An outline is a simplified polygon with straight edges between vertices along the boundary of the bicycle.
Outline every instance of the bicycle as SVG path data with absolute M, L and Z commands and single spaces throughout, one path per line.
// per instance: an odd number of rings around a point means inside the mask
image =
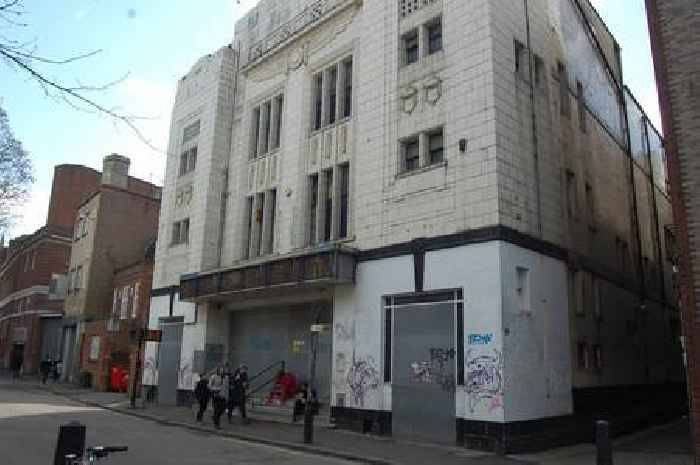
M 65 465 L 87 465 L 92 464 L 101 459 L 108 457 L 110 454 L 118 452 L 126 452 L 129 448 L 126 446 L 97 446 L 86 449 L 84 456 L 79 456 L 75 454 L 69 454 L 65 456 Z

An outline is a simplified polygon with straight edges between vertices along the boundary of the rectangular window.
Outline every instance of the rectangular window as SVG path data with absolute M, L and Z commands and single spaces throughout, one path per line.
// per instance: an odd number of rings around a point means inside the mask
M 245 258 L 251 258 L 250 255 L 251 246 L 253 238 L 253 215 L 254 201 L 254 197 L 250 196 L 246 198 L 246 215 L 247 221 L 246 225 L 247 233 L 247 239 L 245 253 Z
M 265 252 L 270 253 L 274 253 L 275 224 L 276 218 L 276 204 L 277 200 L 276 189 L 273 189 L 267 193 L 270 197 L 269 204 L 269 209 L 268 213 L 269 217 L 269 228 Z
M 428 55 L 433 54 L 442 50 L 443 46 L 442 35 L 442 25 L 441 18 L 438 18 L 431 22 L 426 25 L 426 32 L 428 44 L 427 45 Z
M 275 116 L 274 121 L 274 125 L 272 143 L 272 149 L 276 149 L 280 147 L 281 143 L 281 132 L 282 124 L 283 106 L 284 98 L 281 94 L 274 99 L 274 112 Z
M 260 134 L 260 122 L 261 108 L 257 106 L 253 111 L 251 123 L 252 127 L 251 136 L 251 142 L 250 140 L 251 147 L 250 154 L 251 158 L 255 158 L 258 154 L 258 146 Z
M 313 101 L 314 109 L 314 122 L 313 126 L 316 131 L 322 127 L 323 96 L 323 75 L 324 74 L 320 73 L 314 77 L 314 103 Z
M 335 66 L 328 70 L 328 81 L 327 85 L 328 99 L 327 124 L 334 124 L 336 121 L 337 97 L 337 88 L 338 74 L 337 67 Z
M 352 115 L 353 84 L 353 62 L 352 57 L 343 63 L 344 81 L 344 100 L 343 115 L 346 119 Z
M 309 231 L 310 243 L 312 244 L 316 242 L 316 238 L 318 198 L 319 179 L 318 174 L 310 175 L 309 182 Z
M 531 307 L 530 300 L 529 269 L 522 267 L 516 267 L 516 290 L 517 310 L 520 312 L 529 312 Z
M 602 346 L 600 345 L 594 345 L 593 348 L 593 357 L 594 369 L 597 371 L 601 371 L 603 368 L 603 361 Z
M 577 345 L 577 352 L 578 368 L 586 370 L 590 368 L 589 349 L 587 342 L 578 342 Z
M 596 207 L 594 195 L 591 185 L 587 182 L 585 185 L 585 191 L 586 203 L 588 226 L 591 231 L 595 231 L 596 227 Z
M 571 113 L 570 108 L 570 101 L 568 81 L 568 74 L 565 65 L 559 61 L 558 66 L 559 89 L 560 97 L 560 109 L 561 115 L 566 117 L 570 117 Z
M 623 274 L 630 271 L 629 259 L 630 261 L 629 252 L 629 247 L 627 242 L 618 237 L 616 240 L 617 251 L 618 255 L 619 267 Z
M 172 235 L 172 245 L 185 244 L 189 242 L 189 219 L 184 219 L 173 224 Z
M 333 188 L 333 170 L 331 169 L 325 171 L 324 182 L 325 180 L 324 193 L 325 197 L 324 214 L 324 220 L 323 241 L 330 241 L 332 237 L 332 227 L 333 199 L 334 195 Z
M 418 169 L 420 166 L 420 161 L 419 138 L 413 138 L 403 142 L 402 145 L 403 171 L 408 172 Z
M 409 65 L 417 62 L 419 58 L 419 46 L 418 31 L 414 30 L 402 36 L 403 51 L 404 57 L 404 64 Z
M 343 164 L 338 167 L 339 175 L 339 191 L 340 198 L 339 225 L 338 232 L 339 238 L 346 238 L 348 235 L 348 219 L 349 197 L 349 164 Z
M 602 296 L 601 281 L 598 279 L 593 279 L 593 305 L 594 315 L 596 320 L 601 321 L 602 319 Z
M 190 172 L 195 170 L 197 159 L 198 148 L 195 146 L 189 150 L 188 165 L 188 171 Z
M 583 273 L 581 273 L 582 277 L 582 313 L 587 314 L 594 306 L 593 278 L 591 274 L 587 272 Z
M 263 236 L 262 231 L 264 215 L 264 193 L 256 193 L 256 197 L 255 218 L 254 216 L 255 224 L 254 231 L 255 235 L 253 243 L 254 248 L 253 253 L 253 257 L 260 256 L 262 248 L 263 240 Z
M 186 151 L 181 154 L 180 163 L 180 170 L 179 175 L 181 176 L 186 174 L 194 170 L 196 166 L 197 156 L 197 147 L 194 147 Z
M 181 176 L 187 173 L 188 161 L 188 152 L 183 152 L 180 157 L 180 164 L 179 175 Z
M 261 143 L 261 148 L 259 154 L 260 155 L 266 154 L 268 152 L 270 136 L 271 128 L 271 117 L 272 105 L 270 101 L 263 103 L 263 113 L 262 117 L 263 131 L 263 135 Z
M 575 173 L 571 171 L 566 171 L 566 183 L 567 205 L 567 209 L 569 218 L 572 219 L 577 215 L 577 207 L 578 209 L 577 200 L 577 186 Z
M 133 293 L 132 302 L 133 300 L 132 309 L 132 318 L 137 318 L 139 309 L 139 296 L 140 284 L 138 281 L 132 288 Z
M 441 163 L 444 159 L 444 149 L 443 132 L 441 128 L 439 131 L 432 133 L 428 135 L 428 158 L 430 164 L 434 164 Z
M 83 267 L 79 265 L 76 269 L 75 278 L 75 286 L 74 288 L 76 291 L 81 289 L 83 285 Z
M 577 81 L 577 90 L 578 112 L 579 124 L 581 131 L 585 133 L 587 131 L 586 112 L 586 108 L 584 91 L 582 83 L 579 81 Z

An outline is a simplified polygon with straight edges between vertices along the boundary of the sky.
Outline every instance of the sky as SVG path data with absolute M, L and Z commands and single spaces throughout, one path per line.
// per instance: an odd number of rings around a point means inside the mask
M 48 75 L 71 85 L 100 85 L 115 81 L 120 82 L 104 91 L 96 92 L 90 96 L 119 113 L 144 117 L 135 123 L 150 144 L 146 144 L 128 128 L 103 115 L 76 110 L 65 104 L 46 97 L 36 83 L 0 64 L 0 102 L 7 112 L 16 137 L 22 141 L 34 163 L 36 180 L 28 202 L 18 213 L 19 217 L 9 233 L 11 237 L 32 232 L 45 224 L 54 166 L 61 163 L 81 164 L 100 170 L 103 156 L 116 152 L 131 158 L 131 174 L 161 185 L 165 168 L 165 157 L 172 106 L 177 82 L 201 56 L 212 52 L 232 41 L 235 21 L 256 4 L 256 0 L 135 0 L 24 0 L 27 28 L 0 30 L 5 36 L 10 32 L 24 40 L 35 41 L 37 54 L 50 58 L 64 58 L 97 50 L 102 51 L 91 58 L 66 65 L 46 65 L 39 68 Z M 655 124 L 659 127 L 659 114 L 643 0 L 593 0 L 594 4 L 620 44 L 626 81 Z

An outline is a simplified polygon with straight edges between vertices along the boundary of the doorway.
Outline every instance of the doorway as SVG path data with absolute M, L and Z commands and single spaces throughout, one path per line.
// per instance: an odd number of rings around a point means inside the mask
M 165 405 L 177 405 L 177 392 L 179 380 L 179 373 L 184 321 L 183 317 L 170 317 L 168 318 L 161 318 L 160 323 L 162 334 L 159 350 L 158 371 L 158 403 Z
M 461 291 L 434 292 L 387 298 L 387 324 L 392 330 L 386 334 L 394 343 L 390 345 L 392 354 L 391 372 L 392 390 L 392 433 L 397 437 L 447 444 L 456 444 L 456 386 L 462 384 L 464 379 L 462 334 L 463 330 Z

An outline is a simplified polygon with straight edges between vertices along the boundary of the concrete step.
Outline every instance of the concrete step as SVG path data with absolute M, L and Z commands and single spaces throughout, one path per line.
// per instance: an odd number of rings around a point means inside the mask
M 254 400 L 248 404 L 248 416 L 252 419 L 288 424 L 292 424 L 293 410 L 294 402 L 293 400 L 281 405 L 266 405 L 261 401 Z M 321 407 L 319 414 L 315 416 L 314 425 L 318 427 L 329 428 L 334 428 L 335 426 L 330 420 L 330 409 Z M 298 424 L 303 424 L 303 418 L 299 418 Z

